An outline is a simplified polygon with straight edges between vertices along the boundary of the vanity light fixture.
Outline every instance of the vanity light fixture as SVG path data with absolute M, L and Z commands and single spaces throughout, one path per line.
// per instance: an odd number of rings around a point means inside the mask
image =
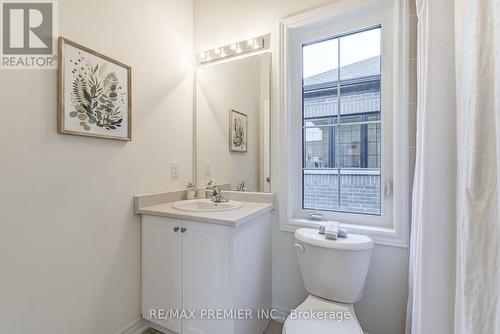
M 253 38 L 255 39 L 251 39 L 247 41 L 247 46 L 252 48 L 253 49 L 258 49 L 260 46 L 260 44 L 257 38 Z
M 269 48 L 269 40 L 270 34 L 265 35 L 234 43 L 221 47 L 215 48 L 211 50 L 202 52 L 198 54 L 197 59 L 198 64 L 201 65 L 221 60 L 232 57 L 250 53 L 252 52 L 264 50 Z

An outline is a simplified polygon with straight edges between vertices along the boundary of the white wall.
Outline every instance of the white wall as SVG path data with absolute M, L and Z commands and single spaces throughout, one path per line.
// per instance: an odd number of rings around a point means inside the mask
M 148 193 L 181 188 L 192 176 L 192 0 L 145 0 L 141 1 L 99 0 L 59 0 L 60 34 L 132 66 L 133 70 L 133 141 L 129 143 L 56 134 L 56 71 L 0 71 L 0 114 L 1 118 L 0 143 L 0 332 L 23 334 L 41 333 L 108 334 L 117 333 L 140 317 L 140 219 L 132 213 L 132 195 L 140 193 Z M 170 161 L 180 161 L 180 178 L 172 181 L 169 175 Z
M 278 124 L 278 102 L 276 94 L 278 90 L 278 23 L 280 19 L 329 2 L 322 0 L 274 0 L 260 1 L 238 0 L 195 0 L 195 51 L 201 51 L 267 33 L 272 32 L 271 48 L 273 52 L 273 111 L 272 124 Z M 356 305 L 356 313 L 364 329 L 372 334 L 400 334 L 404 332 L 404 327 L 407 295 L 408 255 L 407 249 L 377 245 L 374 251 L 363 300 Z M 273 230 L 273 307 L 286 311 L 295 307 L 303 301 L 307 294 L 303 285 L 293 247 L 293 234 L 279 230 L 278 219 L 275 214 Z M 273 156 L 278 158 L 280 148 L 277 131 L 274 127 L 273 132 Z M 278 164 L 273 161 L 273 191 L 279 190 L 278 177 L 279 173 Z
M 260 148 L 261 126 L 260 122 L 262 99 L 267 99 L 268 95 L 262 96 L 261 84 L 262 66 L 267 66 L 263 59 L 268 54 L 261 54 L 232 61 L 201 67 L 197 71 L 196 107 L 197 129 L 197 149 L 198 179 L 207 182 L 211 179 L 220 184 L 230 184 L 234 190 L 239 181 L 244 180 L 248 181 L 248 191 L 259 191 L 260 185 Z M 229 152 L 229 113 L 230 109 L 246 114 L 248 118 L 248 135 L 247 152 Z M 206 163 L 211 165 L 211 176 L 206 175 Z

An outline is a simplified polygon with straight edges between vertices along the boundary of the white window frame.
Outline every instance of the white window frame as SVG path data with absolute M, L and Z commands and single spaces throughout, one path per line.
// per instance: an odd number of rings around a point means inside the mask
M 382 78 L 382 111 L 381 115 L 382 133 L 381 184 L 382 192 L 381 196 L 382 206 L 381 216 L 321 211 L 325 220 L 336 220 L 353 232 L 370 235 L 377 243 L 404 247 L 408 245 L 409 208 L 410 198 L 408 149 L 409 151 L 408 96 L 408 75 L 407 0 L 342 0 L 280 21 L 280 141 L 281 145 L 280 170 L 288 172 L 280 174 L 280 230 L 293 231 L 300 227 L 317 227 L 319 222 L 308 218 L 312 211 L 302 209 L 302 119 L 302 44 L 382 25 L 382 62 L 381 66 Z

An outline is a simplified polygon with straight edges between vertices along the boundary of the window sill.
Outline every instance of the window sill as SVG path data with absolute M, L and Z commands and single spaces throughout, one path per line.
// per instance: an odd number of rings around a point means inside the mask
M 404 248 L 408 248 L 408 237 L 403 233 L 399 233 L 394 229 L 362 225 L 344 224 L 341 223 L 340 226 L 348 229 L 350 233 L 366 235 L 373 239 L 374 243 L 377 244 L 390 246 Z M 297 218 L 287 221 L 289 222 L 280 226 L 280 231 L 290 232 L 294 233 L 299 228 L 305 227 L 318 229 L 320 223 L 324 223 L 326 221 L 321 221 Z

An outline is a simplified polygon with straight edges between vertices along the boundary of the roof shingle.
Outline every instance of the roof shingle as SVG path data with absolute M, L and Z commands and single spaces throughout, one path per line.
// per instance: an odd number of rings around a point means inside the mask
M 374 56 L 376 57 L 369 58 L 362 61 L 347 65 L 340 68 L 341 76 L 341 81 L 353 79 L 372 76 L 380 74 L 380 56 Z M 304 79 L 304 86 L 311 86 L 335 82 L 338 80 L 338 69 L 333 69 Z

